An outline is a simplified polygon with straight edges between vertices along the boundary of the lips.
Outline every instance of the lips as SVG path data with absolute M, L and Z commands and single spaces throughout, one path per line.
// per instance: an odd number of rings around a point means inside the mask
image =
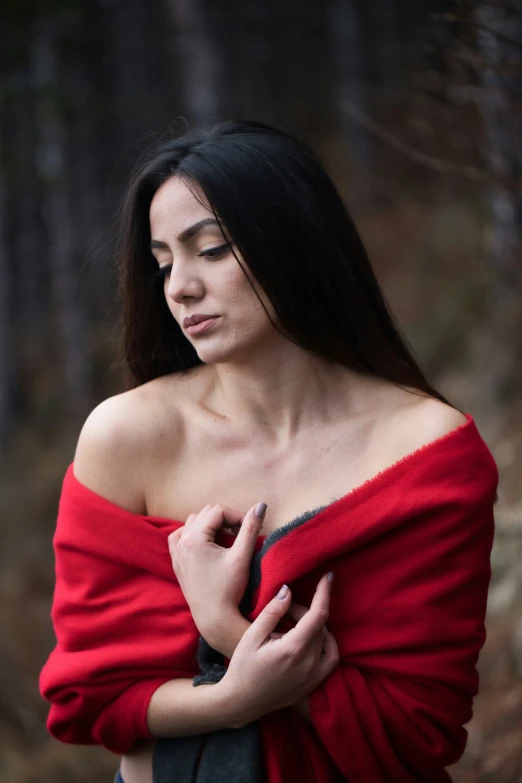
M 184 318 L 183 323 L 183 327 L 186 328 L 193 325 L 201 323 L 203 321 L 218 317 L 217 315 L 213 314 L 192 314 L 194 315 Z
M 217 321 L 219 317 L 216 316 L 204 319 L 204 320 L 186 327 L 185 332 L 189 335 L 194 336 L 202 334 L 204 332 L 206 332 L 214 326 Z

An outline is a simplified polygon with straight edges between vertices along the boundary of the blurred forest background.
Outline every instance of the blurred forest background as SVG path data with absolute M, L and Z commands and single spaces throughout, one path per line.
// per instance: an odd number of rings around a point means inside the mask
M 101 749 L 65 746 L 49 738 L 44 727 L 48 708 L 37 692 L 38 673 L 55 641 L 49 617 L 54 580 L 52 542 L 60 485 L 86 415 L 96 403 L 122 389 L 115 328 L 117 308 L 113 254 L 117 230 L 115 220 L 125 184 L 139 154 L 166 133 L 175 133 L 209 118 L 247 117 L 264 120 L 297 134 L 318 150 L 352 210 L 390 303 L 431 379 L 458 407 L 473 414 L 498 463 L 501 475 L 486 644 L 480 660 L 481 684 L 464 759 L 450 771 L 456 783 L 522 782 L 522 415 L 521 379 L 522 311 L 522 0 L 76 0 L 3 0 L 0 29 L 0 714 L 0 779 L 8 783 L 86 783 L 111 779 L 118 759 Z

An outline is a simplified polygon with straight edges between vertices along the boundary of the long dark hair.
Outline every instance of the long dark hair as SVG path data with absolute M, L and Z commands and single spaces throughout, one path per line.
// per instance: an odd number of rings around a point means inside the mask
M 119 257 L 122 304 L 123 349 L 131 387 L 166 374 L 185 371 L 202 363 L 167 307 L 162 284 L 157 281 L 157 264 L 150 250 L 149 208 L 154 194 L 169 177 L 180 176 L 206 197 L 215 215 L 223 223 L 232 242 L 274 307 L 282 334 L 306 351 L 331 361 L 446 400 L 428 382 L 396 326 L 383 297 L 361 239 L 331 179 L 311 149 L 287 133 L 256 121 L 230 121 L 190 132 L 157 145 L 137 166 L 123 203 Z

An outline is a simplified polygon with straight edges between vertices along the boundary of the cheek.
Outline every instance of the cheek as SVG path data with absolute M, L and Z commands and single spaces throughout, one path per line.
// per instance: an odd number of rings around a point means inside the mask
M 275 320 L 275 314 L 272 305 L 266 295 L 257 282 L 254 279 L 251 284 L 239 267 L 228 275 L 225 282 L 226 292 L 223 298 L 234 308 L 234 311 L 253 324 L 261 321 L 270 323 L 264 307 L 272 319 Z
M 259 297 L 247 281 L 240 287 L 230 288 L 230 314 L 232 318 L 232 322 L 240 326 L 243 334 L 254 334 L 264 330 L 272 325 L 266 311 L 270 314 L 271 318 L 274 319 L 273 311 L 271 304 L 266 301 L 266 297 L 263 292 L 259 292 Z M 258 299 L 261 298 L 265 306 L 266 310 Z

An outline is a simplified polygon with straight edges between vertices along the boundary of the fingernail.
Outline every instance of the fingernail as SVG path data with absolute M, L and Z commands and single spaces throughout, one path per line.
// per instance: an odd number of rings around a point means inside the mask
M 267 507 L 267 503 L 261 502 L 257 504 L 257 505 L 254 512 L 256 517 L 261 520 L 264 519 Z
M 329 582 L 332 583 L 334 578 L 334 574 L 333 572 L 329 572 L 327 576 Z
M 287 585 L 285 584 L 284 584 L 279 591 L 277 595 L 278 599 L 284 599 L 288 593 L 289 589 Z

